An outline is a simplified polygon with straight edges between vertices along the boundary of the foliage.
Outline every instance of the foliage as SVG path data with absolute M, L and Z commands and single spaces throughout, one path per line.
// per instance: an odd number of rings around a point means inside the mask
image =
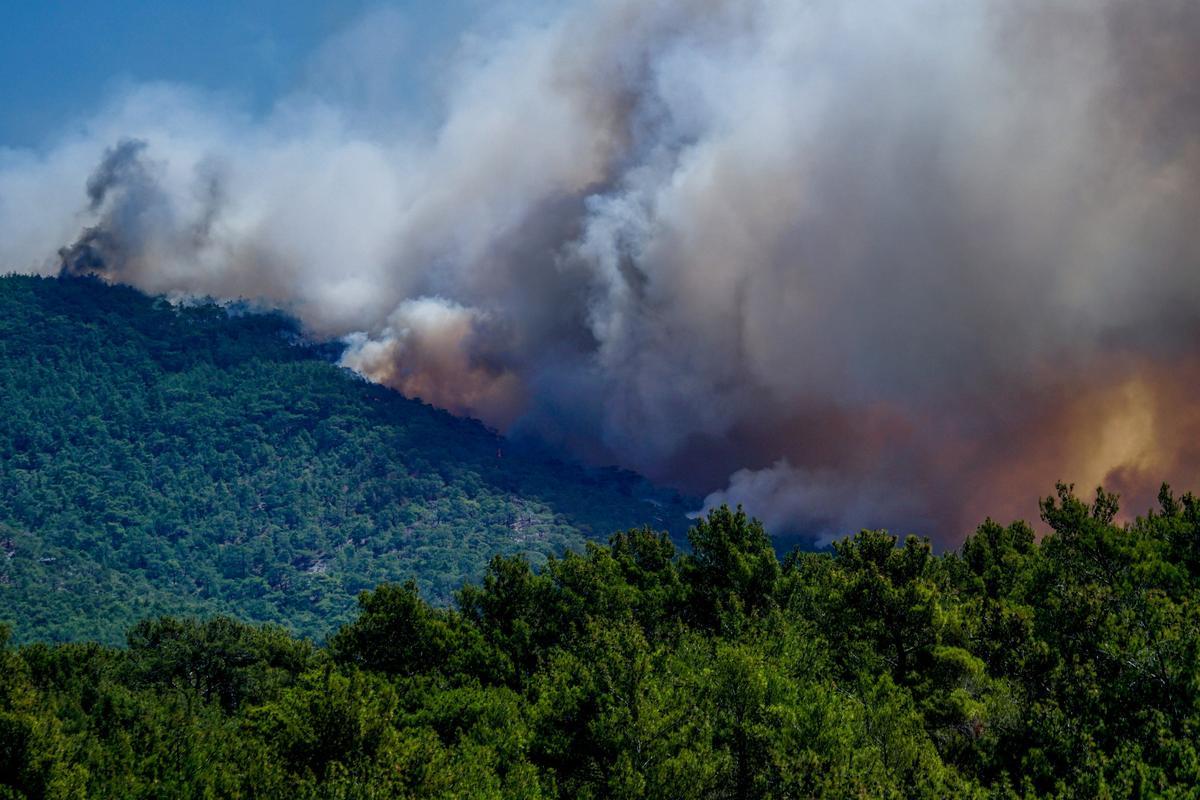
M 247 626 L 228 619 L 156 619 L 134 627 L 126 647 L 34 644 L 0 649 L 0 797 L 491 798 L 1070 798 L 1193 797 L 1200 780 L 1200 579 L 1194 545 L 1200 535 L 1196 498 L 1161 492 L 1160 509 L 1127 525 L 1115 525 L 1116 498 L 1101 491 L 1090 505 L 1062 486 L 1041 507 L 1050 532 L 1039 541 L 1027 524 L 985 522 L 959 551 L 938 556 L 924 540 L 867 530 L 824 553 L 793 553 L 780 565 L 759 525 L 739 510 L 717 509 L 693 528 L 690 553 L 678 554 L 669 537 L 639 528 L 534 567 L 520 555 L 496 557 L 478 585 L 464 586 L 453 609 L 429 605 L 413 585 L 384 585 L 359 597 L 359 615 L 319 649 L 289 638 L 279 628 Z
M 650 519 L 683 534 L 686 504 L 628 472 L 579 468 L 504 440 L 474 421 L 460 419 L 367 382 L 329 362 L 338 349 L 305 342 L 288 318 L 206 303 L 176 305 L 91 279 L 57 280 L 13 276 L 0 279 L 0 589 L 0 606 L 18 641 L 96 639 L 116 645 L 137 619 L 164 614 L 227 614 L 250 621 L 277 623 L 298 634 L 321 639 L 352 616 L 356 593 L 380 583 L 414 580 L 426 598 L 445 605 L 465 580 L 479 578 L 492 554 L 524 554 L 534 562 Z

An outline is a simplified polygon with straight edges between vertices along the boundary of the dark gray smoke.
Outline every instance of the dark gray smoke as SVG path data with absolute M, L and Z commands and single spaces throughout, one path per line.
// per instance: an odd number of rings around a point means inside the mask
M 865 524 L 920 528 L 951 542 L 985 514 L 1029 516 L 1055 479 L 1110 485 L 1145 503 L 1161 479 L 1200 485 L 1200 414 L 1190 397 L 1200 372 L 1200 6 L 1190 0 L 902 0 L 890 4 L 859 0 L 590 0 L 490 35 L 468 37 L 446 71 L 443 118 L 425 133 L 391 133 L 385 93 L 365 86 L 330 93 L 391 63 L 367 21 L 340 35 L 313 65 L 338 68 L 255 121 L 175 87 L 143 87 L 89 125 L 88 133 L 39 155 L 7 154 L 0 162 L 0 255 L 9 264 L 100 274 L 148 289 L 268 299 L 300 316 L 315 333 L 348 337 L 346 363 L 377 380 L 514 433 L 547 439 L 590 459 L 618 462 L 719 501 L 741 501 L 776 528 L 827 537 Z M 57 264 L 43 265 L 49 242 L 72 241 Z
M 142 248 L 144 239 L 154 231 L 145 229 L 148 221 L 141 220 L 142 215 L 151 213 L 168 199 L 159 189 L 142 157 L 148 143 L 142 140 L 126 139 L 107 150 L 100 164 L 88 179 L 86 185 L 89 212 L 99 217 L 97 224 L 86 228 L 74 243 L 59 250 L 59 276 L 106 275 L 111 268 L 120 268 Z
M 106 151 L 103 160 L 87 181 L 86 188 L 90 211 L 95 212 L 99 211 L 108 197 L 114 192 L 128 193 L 135 192 L 153 192 L 155 187 L 150 170 L 142 159 L 148 144 L 144 140 L 126 139 Z M 109 223 L 116 224 L 116 220 Z

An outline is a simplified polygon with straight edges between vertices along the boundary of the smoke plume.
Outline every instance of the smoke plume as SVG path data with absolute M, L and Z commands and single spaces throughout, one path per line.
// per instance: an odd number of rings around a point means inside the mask
M 778 530 L 824 538 L 870 524 L 922 531 L 951 544 L 984 515 L 1028 517 L 1055 479 L 1119 489 L 1140 509 L 1163 479 L 1195 487 L 1200 463 L 1200 69 L 1200 6 L 1191 0 L 812 0 L 584 0 L 466 35 L 437 77 L 437 118 L 424 126 L 402 121 L 378 81 L 395 59 L 370 19 L 336 35 L 313 62 L 312 78 L 262 118 L 178 85 L 136 86 L 43 151 L 0 151 L 0 264 L 41 273 L 92 273 L 150 290 L 265 299 L 297 315 L 315 334 L 347 337 L 345 364 L 414 396 L 597 461 L 616 462 L 717 501 L 743 502 Z

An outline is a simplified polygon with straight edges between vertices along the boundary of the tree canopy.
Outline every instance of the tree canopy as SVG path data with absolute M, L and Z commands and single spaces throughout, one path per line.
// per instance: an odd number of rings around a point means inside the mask
M 98 639 L 115 645 L 138 619 L 159 614 L 226 614 L 251 622 L 275 622 L 298 634 L 321 639 L 352 616 L 356 594 L 379 583 L 414 581 L 425 598 L 445 605 L 465 580 L 480 578 L 491 556 L 525 554 L 533 561 L 651 520 L 682 537 L 690 504 L 626 471 L 582 468 L 503 439 L 473 420 L 460 419 L 366 381 L 332 363 L 341 348 L 305 341 L 294 322 L 284 316 L 203 302 L 174 304 L 92 279 L 52 279 L 0 277 L 0 603 L 18 641 Z
M 319 648 L 272 626 L 250 626 L 225 617 L 151 619 L 133 627 L 123 648 L 75 643 L 0 647 L 0 797 L 489 798 L 1072 798 L 1193 797 L 1200 782 L 1200 516 L 1196 499 L 1163 489 L 1158 509 L 1128 525 L 1115 525 L 1116 497 L 1100 491 L 1089 504 L 1063 485 L 1041 505 L 1050 532 L 1039 540 L 1028 524 L 985 521 L 958 551 L 937 556 L 924 539 L 865 530 L 823 553 L 795 552 L 779 563 L 761 526 L 739 509 L 717 508 L 692 528 L 689 552 L 678 552 L 667 534 L 636 528 L 535 566 L 522 554 L 495 557 L 479 582 L 464 586 L 452 607 L 430 606 L 414 584 L 385 584 L 360 595 L 357 615 Z

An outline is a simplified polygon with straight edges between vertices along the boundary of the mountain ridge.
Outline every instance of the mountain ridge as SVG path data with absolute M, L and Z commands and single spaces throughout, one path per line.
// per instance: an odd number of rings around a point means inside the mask
M 356 594 L 381 582 L 414 579 L 428 599 L 445 603 L 463 582 L 478 576 L 491 556 L 523 554 L 535 562 L 624 528 L 648 524 L 682 535 L 690 502 L 625 470 L 585 467 L 506 440 L 477 421 L 456 417 L 364 379 L 331 363 L 331 345 L 306 341 L 296 322 L 278 312 L 230 311 L 212 302 L 175 304 L 96 279 L 0 277 L 0 390 L 5 410 L 0 429 L 0 584 L 17 638 L 120 640 L 129 623 L 161 613 L 229 613 L 254 622 L 279 622 L 297 634 L 319 637 L 349 618 Z

